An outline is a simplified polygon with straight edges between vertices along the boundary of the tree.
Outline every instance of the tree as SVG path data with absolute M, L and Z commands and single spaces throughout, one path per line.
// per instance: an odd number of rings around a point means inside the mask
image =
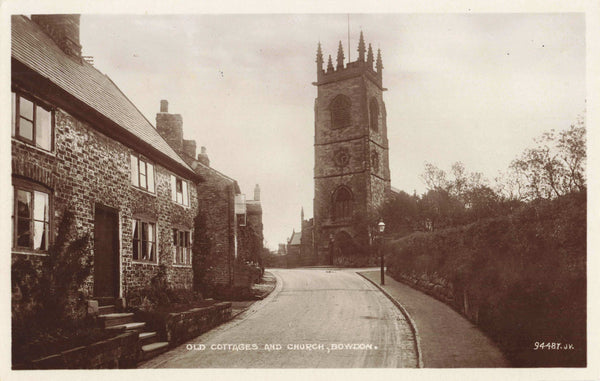
M 417 203 L 419 198 L 415 195 L 411 196 L 405 192 L 401 191 L 398 193 L 394 193 L 384 204 L 381 209 L 381 216 L 386 224 L 386 230 L 389 232 L 404 235 L 413 231 L 415 227 L 415 224 L 418 219 L 418 210 Z
M 509 190 L 509 196 L 518 197 L 524 200 L 545 199 L 550 199 L 576 191 L 582 191 L 586 189 L 585 169 L 586 161 L 586 130 L 584 118 L 580 117 L 575 124 L 571 125 L 569 129 L 561 131 L 557 134 L 553 129 L 533 141 L 537 144 L 534 148 L 528 148 L 516 159 L 510 164 L 510 185 L 514 185 Z M 514 194 L 515 184 L 518 191 Z

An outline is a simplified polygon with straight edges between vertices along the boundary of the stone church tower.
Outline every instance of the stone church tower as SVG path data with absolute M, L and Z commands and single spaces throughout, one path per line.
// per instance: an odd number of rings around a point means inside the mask
M 315 181 L 314 206 L 314 250 L 321 263 L 343 265 L 366 265 L 370 262 L 375 263 L 376 258 L 369 259 L 369 245 L 370 241 L 368 218 L 376 215 L 377 208 L 382 204 L 390 190 L 390 179 L 385 105 L 383 101 L 382 64 L 381 53 L 378 49 L 376 62 L 370 43 L 367 50 L 361 31 L 358 49 L 358 60 L 344 64 L 344 54 L 341 41 L 338 48 L 336 67 L 334 67 L 330 54 L 326 69 L 323 69 L 323 56 L 320 43 L 317 52 L 317 83 L 318 94 L 315 103 L 315 158 L 314 177 Z

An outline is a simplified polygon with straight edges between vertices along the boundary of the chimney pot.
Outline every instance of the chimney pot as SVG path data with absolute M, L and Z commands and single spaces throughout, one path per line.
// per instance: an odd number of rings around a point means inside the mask
M 201 152 L 202 153 L 198 154 L 198 161 L 203 164 L 207 166 L 210 166 L 210 161 L 208 156 L 206 147 L 205 146 L 201 146 Z
M 256 201 L 260 201 L 260 188 L 258 184 L 255 185 L 254 194 L 254 200 Z
M 161 100 L 160 103 L 160 112 L 168 113 L 168 101 L 166 100 Z

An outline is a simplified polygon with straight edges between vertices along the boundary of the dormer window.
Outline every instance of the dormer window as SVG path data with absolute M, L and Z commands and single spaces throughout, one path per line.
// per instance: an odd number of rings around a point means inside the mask
M 47 151 L 52 151 L 52 142 L 54 123 L 53 112 L 47 107 L 42 105 L 38 102 L 24 97 L 19 94 L 13 92 L 11 95 L 12 105 L 12 136 L 22 141 Z

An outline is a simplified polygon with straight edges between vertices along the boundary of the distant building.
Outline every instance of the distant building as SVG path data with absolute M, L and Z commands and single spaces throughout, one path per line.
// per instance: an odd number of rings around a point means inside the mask
M 279 243 L 278 248 L 277 255 L 283 256 L 287 254 L 286 245 L 286 244 Z
M 241 192 L 237 181 L 211 167 L 206 147 L 202 146 L 200 154 L 196 155 L 196 141 L 183 139 L 183 120 L 181 115 L 168 113 L 168 100 L 161 100 L 160 112 L 156 116 L 156 123 L 157 129 L 170 145 L 205 181 L 197 186 L 199 213 L 205 214 L 207 234 L 210 238 L 210 261 L 206 264 L 210 267 L 204 271 L 204 280 L 213 290 L 231 287 L 236 283 L 236 274 L 241 268 L 236 263 L 260 263 L 260 255 L 262 248 L 263 236 L 262 213 L 259 184 L 256 184 L 254 191 L 254 200 L 248 200 Z

